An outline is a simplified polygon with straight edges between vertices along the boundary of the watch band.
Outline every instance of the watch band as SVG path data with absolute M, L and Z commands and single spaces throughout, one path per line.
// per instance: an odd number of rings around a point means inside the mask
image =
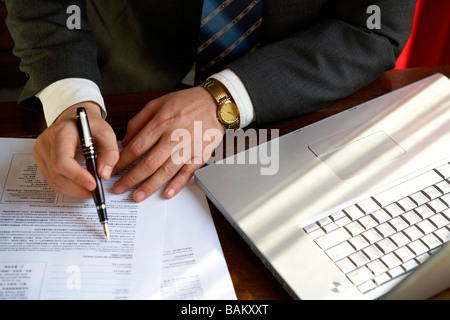
M 229 94 L 227 92 L 223 87 L 223 86 L 213 79 L 210 78 L 200 85 L 201 86 L 208 90 L 213 97 L 214 97 L 217 102 L 218 106 L 219 105 L 225 101 L 225 100 L 230 98 Z
M 206 89 L 213 97 L 217 103 L 218 110 L 223 107 L 224 103 L 231 102 L 236 106 L 231 96 L 226 89 L 224 85 L 217 80 L 212 78 L 208 78 L 204 83 L 200 84 L 200 86 Z M 240 123 L 240 117 L 238 112 L 236 121 L 233 123 L 226 123 L 221 120 L 219 116 L 217 117 L 219 122 L 228 125 L 228 129 L 235 129 L 239 127 Z

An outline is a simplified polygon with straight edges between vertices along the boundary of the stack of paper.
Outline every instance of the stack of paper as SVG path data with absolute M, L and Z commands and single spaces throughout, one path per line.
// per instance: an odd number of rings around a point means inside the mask
M 168 201 L 159 192 L 140 204 L 132 202 L 130 194 L 117 195 L 109 191 L 117 177 L 104 181 L 111 237 L 109 241 L 104 237 L 92 199 L 82 200 L 73 199 L 53 192 L 48 186 L 39 170 L 31 153 L 35 141 L 30 139 L 15 139 L 1 138 L 0 143 L 0 232 L 0 299 L 236 299 L 230 277 L 205 197 L 192 182 L 174 198 Z

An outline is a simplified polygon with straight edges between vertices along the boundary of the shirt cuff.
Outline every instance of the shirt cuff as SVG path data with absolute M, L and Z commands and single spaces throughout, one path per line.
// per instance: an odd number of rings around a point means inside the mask
M 87 79 L 75 78 L 69 78 L 57 81 L 48 86 L 37 94 L 36 95 L 40 100 L 43 106 L 44 114 L 47 126 L 50 126 L 63 111 L 75 104 L 85 101 L 91 101 L 96 103 L 100 106 L 103 118 L 105 119 L 107 114 L 103 98 L 99 87 L 93 82 Z
M 213 78 L 221 82 L 227 89 L 231 95 L 239 110 L 240 118 L 240 128 L 244 128 L 256 120 L 256 117 L 251 99 L 244 84 L 240 79 L 234 72 L 229 69 L 226 69 L 222 71 L 211 76 Z

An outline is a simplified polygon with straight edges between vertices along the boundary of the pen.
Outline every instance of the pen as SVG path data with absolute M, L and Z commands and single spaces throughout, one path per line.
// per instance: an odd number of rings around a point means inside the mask
M 108 221 L 105 202 L 105 198 L 102 183 L 97 173 L 96 158 L 97 158 L 94 147 L 87 114 L 83 107 L 79 107 L 77 110 L 77 122 L 79 135 L 87 169 L 95 178 L 97 186 L 92 192 L 93 197 L 96 207 L 99 219 L 102 225 L 104 234 L 109 241 L 110 236 L 108 226 Z

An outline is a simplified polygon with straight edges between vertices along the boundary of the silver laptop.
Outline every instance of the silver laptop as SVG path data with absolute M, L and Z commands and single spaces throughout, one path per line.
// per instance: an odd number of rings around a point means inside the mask
M 450 238 L 450 80 L 440 73 L 281 137 L 200 169 L 195 174 L 197 181 L 209 198 L 236 229 L 294 298 L 307 299 L 425 299 L 450 287 L 450 247 L 444 245 Z M 262 148 L 269 151 L 277 169 L 263 175 L 267 162 L 232 161 L 238 159 L 250 159 L 252 152 Z

